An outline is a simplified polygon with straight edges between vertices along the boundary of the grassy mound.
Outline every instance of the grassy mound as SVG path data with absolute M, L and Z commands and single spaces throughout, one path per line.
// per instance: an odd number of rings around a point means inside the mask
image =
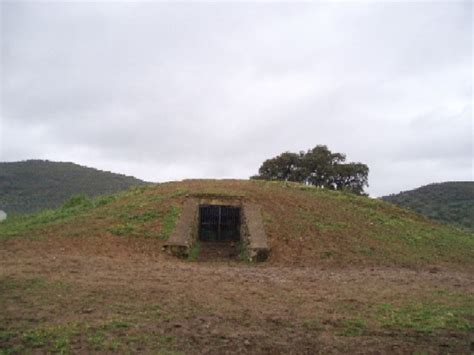
M 450 226 L 442 225 L 383 201 L 291 183 L 235 180 L 190 180 L 137 187 L 121 193 L 94 199 L 79 197 L 70 200 L 59 209 L 43 211 L 34 215 L 14 217 L 0 224 L 0 241 L 15 239 L 38 238 L 84 241 L 91 245 L 90 250 L 95 253 L 106 252 L 108 247 L 101 240 L 127 241 L 140 246 L 142 252 L 151 253 L 158 258 L 166 257 L 157 251 L 172 232 L 187 194 L 219 194 L 242 195 L 246 200 L 259 204 L 262 208 L 263 219 L 271 252 L 268 264 L 318 265 L 380 265 L 392 266 L 443 265 L 473 266 L 474 254 L 474 236 Z

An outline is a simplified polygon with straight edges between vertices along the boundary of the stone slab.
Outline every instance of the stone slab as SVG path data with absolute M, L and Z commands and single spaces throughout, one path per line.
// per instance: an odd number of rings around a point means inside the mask
M 164 245 L 164 250 L 168 253 L 180 257 L 187 257 L 190 249 L 194 243 L 197 237 L 198 211 L 198 201 L 195 199 L 187 199 L 184 203 L 179 219 L 174 231 Z
M 241 236 L 246 240 L 249 257 L 252 261 L 265 261 L 268 257 L 269 253 L 269 249 L 261 215 L 261 207 L 252 203 L 245 203 L 244 201 L 242 208 L 243 221 L 245 224 L 246 229 L 245 234 Z

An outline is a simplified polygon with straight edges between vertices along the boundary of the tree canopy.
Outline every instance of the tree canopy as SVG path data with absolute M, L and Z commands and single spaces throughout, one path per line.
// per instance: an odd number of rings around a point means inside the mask
M 250 178 L 255 179 L 293 181 L 336 190 L 344 190 L 359 194 L 364 194 L 364 187 L 368 186 L 368 177 L 369 169 L 367 165 L 360 163 L 346 163 L 346 158 L 345 154 L 332 152 L 324 145 L 319 145 L 307 151 L 301 151 L 298 153 L 285 152 L 273 158 L 264 161 L 259 170 L 259 174 Z

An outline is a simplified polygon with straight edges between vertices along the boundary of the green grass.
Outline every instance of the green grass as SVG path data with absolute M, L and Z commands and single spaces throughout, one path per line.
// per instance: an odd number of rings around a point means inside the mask
M 137 232 L 134 224 L 130 223 L 126 223 L 122 224 L 119 224 L 109 228 L 106 230 L 113 234 L 117 236 L 133 235 L 137 234 Z
M 152 186 L 139 186 L 113 195 L 103 196 L 92 198 L 82 195 L 75 196 L 70 199 L 59 208 L 54 210 L 45 210 L 35 214 L 29 215 L 13 216 L 0 224 L 0 241 L 18 237 L 25 238 L 37 238 L 56 226 L 58 227 L 66 223 L 80 227 L 68 231 L 62 234 L 72 237 L 83 235 L 89 230 L 89 234 L 95 222 L 101 221 L 108 226 L 98 227 L 97 231 L 104 230 L 118 236 L 152 237 L 166 240 L 174 229 L 180 214 L 180 206 L 176 204 L 167 205 L 167 200 L 179 197 L 187 192 L 183 189 L 179 189 L 168 194 L 148 194 Z M 160 220 L 162 229 L 156 231 L 155 225 Z M 88 223 L 84 223 L 87 219 Z
M 0 330 L 0 345 L 1 343 L 5 343 L 7 342 L 14 337 L 16 333 L 11 331 L 4 330 Z
M 474 326 L 472 322 L 474 315 L 474 303 L 455 306 L 449 305 L 434 301 L 413 301 L 401 306 L 396 306 L 389 304 L 383 304 L 379 306 L 377 313 L 377 319 L 384 328 L 403 330 L 412 330 L 420 332 L 429 333 L 439 330 L 443 330 L 462 331 L 469 332 L 474 330 Z
M 341 325 L 341 329 L 336 332 L 336 335 L 343 336 L 351 337 L 355 337 L 363 335 L 363 334 L 366 329 L 366 322 L 361 318 L 355 318 L 353 319 L 346 319 L 342 321 Z
M 141 333 L 139 329 L 141 322 L 135 323 L 129 320 L 109 320 L 98 324 L 92 324 L 84 322 L 67 323 L 53 326 L 41 326 L 25 330 L 18 329 L 14 330 L 0 330 L 0 354 L 25 353 L 37 352 L 44 353 L 69 354 L 75 352 L 71 345 L 81 342 L 83 347 L 102 352 L 118 351 L 135 352 L 136 347 L 154 349 L 167 353 L 173 353 L 168 349 L 175 343 L 175 338 L 171 336 L 156 336 L 149 333 Z
M 133 187 L 128 190 L 110 195 L 104 195 L 91 198 L 83 194 L 75 195 L 69 199 L 60 207 L 56 209 L 46 209 L 37 213 L 21 215 L 15 215 L 0 223 L 0 236 L 9 234 L 16 235 L 20 234 L 26 230 L 34 228 L 38 226 L 50 224 L 53 222 L 66 220 L 71 217 L 75 217 L 84 212 L 90 211 L 99 207 L 107 205 L 121 199 L 135 197 L 141 194 L 150 187 L 146 185 Z
M 345 230 L 349 228 L 349 226 L 347 223 L 341 222 L 326 223 L 316 222 L 315 225 L 316 228 L 321 231 L 336 231 Z
M 404 334 L 412 332 L 418 332 L 427 334 L 445 332 L 468 333 L 474 331 L 474 296 L 469 294 L 457 293 L 446 290 L 439 290 L 435 291 L 425 291 L 422 296 L 402 296 L 397 304 L 393 303 L 373 304 L 369 303 L 341 302 L 334 307 L 335 314 L 343 315 L 344 319 L 336 324 L 336 334 L 343 336 L 359 336 L 370 330 L 388 329 Z
M 27 330 L 20 333 L 12 333 L 20 343 L 20 347 L 23 351 L 35 349 L 45 351 L 49 353 L 68 354 L 72 352 L 71 346 L 72 340 L 84 336 L 92 347 L 98 350 L 101 349 L 118 350 L 118 346 L 110 346 L 111 343 L 120 344 L 118 339 L 110 339 L 106 333 L 102 332 L 98 332 L 88 325 L 79 323 L 69 323 L 67 324 L 36 328 Z M 7 351 L 15 352 L 13 347 L 6 345 L 4 350 Z
M 48 348 L 50 352 L 62 354 L 69 353 L 71 352 L 70 346 L 72 337 L 77 336 L 81 333 L 81 328 L 75 323 L 62 325 L 51 327 L 28 330 L 21 335 L 22 344 L 26 348 Z
M 379 243 L 379 250 L 391 251 L 389 255 L 384 253 L 383 257 L 407 265 L 414 264 L 420 262 L 444 260 L 455 257 L 459 261 L 466 263 L 472 263 L 474 244 L 474 235 L 463 232 L 456 228 L 449 226 L 433 226 L 422 220 L 411 217 L 407 212 L 379 201 L 372 202 L 364 201 L 355 212 L 368 221 L 370 227 L 366 229 L 365 234 Z M 365 256 L 378 256 L 378 250 L 354 244 L 354 251 Z
M 123 320 L 113 320 L 109 322 L 105 324 L 104 324 L 102 328 L 105 330 L 122 329 L 127 329 L 131 327 L 131 325 L 130 323 Z
M 181 211 L 180 207 L 179 207 L 175 205 L 171 205 L 168 211 L 164 217 L 162 221 L 162 225 L 160 235 L 159 233 L 159 238 L 162 240 L 167 240 L 173 231 L 177 223 L 177 221 L 180 215 Z
M 194 261 L 198 258 L 200 250 L 200 245 L 199 241 L 195 241 L 195 242 L 189 251 L 188 258 L 189 261 Z
M 44 210 L 35 214 L 27 215 L 20 215 L 14 216 L 0 223 L 0 240 L 6 240 L 16 236 L 23 236 L 28 232 L 33 232 L 32 235 L 38 234 L 42 228 L 50 225 L 64 222 L 81 215 L 101 206 L 107 205 L 117 199 L 117 195 L 103 196 L 94 198 L 90 198 L 84 195 L 78 195 L 72 197 L 59 208 L 54 210 Z
M 100 350 L 98 349 L 103 348 L 104 343 L 106 342 L 106 335 L 104 332 L 100 331 L 96 331 L 87 337 L 87 340 L 96 350 Z
M 142 200 L 133 199 L 134 202 L 121 207 L 118 217 L 120 222 L 106 229 L 111 233 L 118 236 L 140 236 L 156 238 L 164 241 L 168 239 L 175 227 L 181 211 L 180 206 L 173 204 L 168 207 L 166 212 L 159 210 L 155 202 L 163 203 L 167 199 L 177 197 L 183 194 L 183 190 L 167 195 L 160 195 Z M 159 232 L 155 231 L 154 225 L 159 221 L 162 223 Z

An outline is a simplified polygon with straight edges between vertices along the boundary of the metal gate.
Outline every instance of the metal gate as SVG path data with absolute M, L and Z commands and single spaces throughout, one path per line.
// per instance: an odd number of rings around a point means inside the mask
M 238 241 L 240 238 L 240 207 L 217 205 L 201 205 L 199 208 L 199 239 L 203 241 Z

